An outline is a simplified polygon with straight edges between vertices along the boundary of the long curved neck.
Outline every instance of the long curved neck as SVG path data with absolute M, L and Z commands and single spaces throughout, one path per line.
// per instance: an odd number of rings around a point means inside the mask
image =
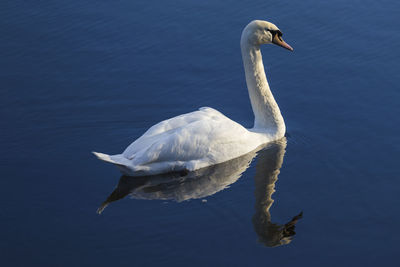
M 254 130 L 265 132 L 268 132 L 279 137 L 283 137 L 286 130 L 284 121 L 278 106 L 272 94 L 265 74 L 260 47 L 249 43 L 248 39 L 244 36 L 242 36 L 241 43 L 242 56 L 244 65 L 246 80 L 252 107 L 255 117 L 254 126 Z

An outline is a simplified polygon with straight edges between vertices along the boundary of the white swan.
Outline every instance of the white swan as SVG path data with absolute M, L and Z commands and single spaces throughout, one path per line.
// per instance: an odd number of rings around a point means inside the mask
M 93 152 L 99 159 L 116 165 L 125 175 L 137 176 L 157 174 L 184 170 L 191 171 L 230 160 L 250 152 L 269 142 L 277 140 L 283 137 L 286 129 L 282 115 L 269 87 L 264 70 L 260 49 L 260 45 L 273 43 L 292 51 L 291 47 L 282 40 L 282 33 L 275 25 L 266 21 L 256 20 L 249 23 L 242 32 L 241 41 L 241 47 L 247 85 L 250 99 L 255 118 L 253 129 L 247 129 L 233 121 L 214 109 L 207 107 L 163 121 L 153 126 L 139 138 L 126 148 L 122 154 L 108 155 L 101 153 Z

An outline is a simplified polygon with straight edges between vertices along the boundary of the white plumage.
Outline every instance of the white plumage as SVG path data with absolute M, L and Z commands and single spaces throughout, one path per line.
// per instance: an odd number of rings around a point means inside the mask
M 114 155 L 109 155 L 93 152 L 99 159 L 115 164 L 124 174 L 134 176 L 149 175 L 184 170 L 191 171 L 230 160 L 255 150 L 266 143 L 282 138 L 285 132 L 285 125 L 278 106 L 275 101 L 269 88 L 265 74 L 259 47 L 261 44 L 274 43 L 286 48 L 291 49 L 281 38 L 280 30 L 274 24 L 264 21 L 252 21 L 243 31 L 241 41 L 242 55 L 245 69 L 247 85 L 255 118 L 255 127 L 249 130 L 228 118 L 217 110 L 207 107 L 163 121 L 153 126 L 139 138 L 126 148 L 122 154 Z

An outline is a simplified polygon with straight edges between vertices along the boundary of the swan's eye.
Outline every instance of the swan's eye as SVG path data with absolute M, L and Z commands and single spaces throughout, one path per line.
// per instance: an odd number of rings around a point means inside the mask
M 282 32 L 278 30 L 269 30 L 272 34 L 274 37 L 277 33 L 279 37 L 282 36 Z
M 281 41 L 282 41 L 281 35 L 282 37 L 282 32 L 278 30 L 269 30 L 271 33 L 274 39 L 275 38 L 276 34 Z

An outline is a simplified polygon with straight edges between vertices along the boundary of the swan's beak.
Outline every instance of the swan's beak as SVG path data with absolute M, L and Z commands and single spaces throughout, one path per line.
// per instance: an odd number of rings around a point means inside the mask
M 277 45 L 287 49 L 291 51 L 293 51 L 293 48 L 283 40 L 279 34 L 275 34 L 275 35 L 272 42 Z

